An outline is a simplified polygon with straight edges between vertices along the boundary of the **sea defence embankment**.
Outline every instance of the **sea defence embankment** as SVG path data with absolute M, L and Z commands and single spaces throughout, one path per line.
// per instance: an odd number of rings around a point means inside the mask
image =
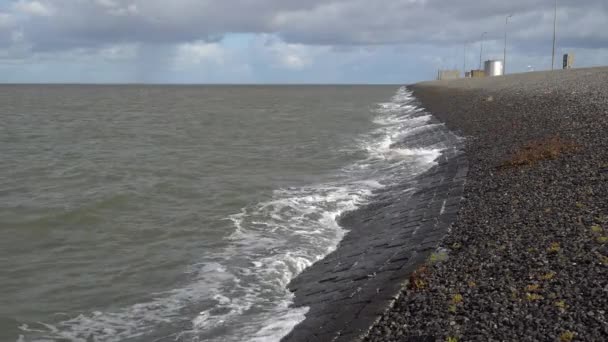
M 428 261 L 418 274 L 420 286 L 406 286 L 399 299 L 370 332 L 367 341 L 478 341 L 501 340 L 526 341 L 608 341 L 608 189 L 608 67 L 510 75 L 504 77 L 423 83 L 410 87 L 423 106 L 450 129 L 466 138 L 465 149 L 470 166 L 459 215 L 441 245 L 448 251 L 448 260 L 437 262 Z
M 441 81 L 417 84 L 410 87 L 420 104 L 450 131 L 465 139 L 463 143 L 444 153 L 437 166 L 419 177 L 420 185 L 413 194 L 399 198 L 397 187 L 369 206 L 344 217 L 342 223 L 350 232 L 336 251 L 310 268 L 292 282 L 296 305 L 311 307 L 306 319 L 284 341 L 477 341 L 500 340 L 537 341 L 608 341 L 608 74 L 608 67 L 522 74 L 490 78 Z
M 402 161 L 398 169 L 401 174 L 378 188 L 369 200 L 369 204 L 340 217 L 339 222 L 348 232 L 335 251 L 306 270 L 292 281 L 289 287 L 295 294 L 294 306 L 309 308 L 305 321 L 299 324 L 283 341 L 361 341 L 373 325 L 398 297 L 410 274 L 433 253 L 456 217 L 465 183 L 468 166 L 467 158 L 462 152 L 462 139 L 448 130 L 446 126 L 418 107 L 418 103 L 410 94 L 400 100 L 386 104 L 393 115 L 380 121 L 399 122 L 403 130 L 390 135 L 390 146 L 385 146 L 385 157 Z M 432 165 L 419 175 L 417 162 Z

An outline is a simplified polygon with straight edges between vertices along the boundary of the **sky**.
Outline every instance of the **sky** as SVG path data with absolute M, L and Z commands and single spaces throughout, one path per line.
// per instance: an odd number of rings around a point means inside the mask
M 505 27 L 508 39 L 507 73 L 549 69 L 551 65 L 554 9 L 555 0 L 188 0 L 0 0 L 0 83 L 316 83 L 378 83 L 401 84 L 432 79 L 440 68 L 479 68 L 482 32 L 486 32 L 482 59 L 503 59 Z M 608 65 L 608 0 L 558 0 L 556 65 L 561 66 L 562 53 L 575 53 L 576 67 Z M 506 26 L 505 18 L 513 14 Z

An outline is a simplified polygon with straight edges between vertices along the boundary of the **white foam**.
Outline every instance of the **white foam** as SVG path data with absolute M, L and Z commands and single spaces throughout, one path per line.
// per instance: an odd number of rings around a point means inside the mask
M 156 295 L 153 300 L 112 312 L 98 312 L 79 316 L 52 326 L 46 324 L 36 328 L 21 326 L 23 332 L 44 331 L 43 337 L 50 339 L 62 338 L 73 341 L 87 341 L 88 336 L 95 336 L 96 341 L 112 342 L 143 336 L 161 324 L 169 324 L 182 315 L 183 310 L 196 303 L 209 302 L 195 317 L 189 317 L 192 327 L 178 336 L 186 340 L 227 341 L 278 341 L 304 319 L 309 308 L 292 308 L 293 295 L 287 288 L 290 281 L 305 269 L 335 250 L 346 232 L 338 225 L 337 220 L 342 213 L 356 209 L 367 202 L 374 191 L 404 177 L 407 171 L 411 177 L 431 167 L 442 150 L 433 147 L 423 148 L 394 147 L 395 143 L 407 135 L 432 126 L 430 115 L 425 115 L 413 103 L 413 96 L 404 88 L 400 88 L 389 102 L 379 104 L 374 122 L 380 127 L 362 138 L 358 148 L 368 153 L 366 158 L 344 168 L 331 182 L 298 188 L 280 189 L 274 192 L 271 200 L 246 207 L 228 218 L 233 223 L 234 231 L 229 238 L 228 248 L 201 259 L 214 261 L 191 266 L 189 272 L 193 280 L 184 287 Z M 212 332 L 221 329 L 228 331 L 220 336 Z

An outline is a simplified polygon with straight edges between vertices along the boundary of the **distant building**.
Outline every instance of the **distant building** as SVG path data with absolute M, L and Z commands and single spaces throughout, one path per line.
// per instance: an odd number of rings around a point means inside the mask
M 573 67 L 574 63 L 574 54 L 564 54 L 563 59 L 563 69 L 570 69 Z
M 439 70 L 438 73 L 437 80 L 445 80 L 456 79 L 460 78 L 460 71 L 458 70 Z
M 470 78 L 471 76 L 471 72 L 470 71 L 466 71 L 465 74 L 465 78 Z
M 503 60 L 489 60 L 484 62 L 484 69 L 485 75 L 489 77 L 498 76 L 502 76 L 504 73 L 504 65 L 502 61 Z
M 470 75 L 471 78 L 476 78 L 485 77 L 485 71 L 483 70 L 471 70 Z

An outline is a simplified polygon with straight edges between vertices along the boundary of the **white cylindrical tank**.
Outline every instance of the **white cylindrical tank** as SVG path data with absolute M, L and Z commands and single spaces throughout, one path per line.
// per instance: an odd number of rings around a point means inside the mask
M 489 77 L 494 76 L 501 76 L 504 74 L 504 70 L 503 61 L 499 60 L 487 60 L 489 61 L 485 61 L 484 69 L 485 75 Z

